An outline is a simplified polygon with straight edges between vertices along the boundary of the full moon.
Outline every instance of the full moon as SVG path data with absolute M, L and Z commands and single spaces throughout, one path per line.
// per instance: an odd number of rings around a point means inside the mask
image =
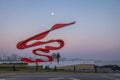
M 54 15 L 54 12 L 51 12 L 51 15 Z

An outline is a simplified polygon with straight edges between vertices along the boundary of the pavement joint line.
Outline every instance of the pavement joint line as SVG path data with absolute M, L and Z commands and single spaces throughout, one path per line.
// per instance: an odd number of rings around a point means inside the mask
M 15 80 L 17 78 L 7 78 L 10 80 Z
M 120 80 L 120 79 L 108 76 L 104 76 L 102 77 L 108 78 L 114 80 Z
M 120 74 L 115 74 L 116 76 L 120 76 Z
M 79 80 L 81 79 L 74 78 L 70 78 L 68 79 L 75 80 Z
M 5 75 L 0 75 L 0 76 L 4 76 Z
M 55 80 L 64 79 L 66 78 L 49 78 L 49 80 Z
M 7 80 L 5 79 L 0 79 L 1 80 Z

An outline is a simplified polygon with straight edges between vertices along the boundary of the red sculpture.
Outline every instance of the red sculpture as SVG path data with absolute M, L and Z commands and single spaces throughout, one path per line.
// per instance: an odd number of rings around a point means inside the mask
M 75 24 L 75 22 L 70 22 L 72 23 L 60 24 L 56 24 L 53 26 L 52 27 L 52 28 L 48 30 L 38 34 L 25 40 L 19 42 L 16 47 L 19 49 L 24 49 L 37 46 L 42 45 L 49 43 L 57 42 L 59 45 L 58 47 L 49 46 L 45 46 L 45 48 L 41 48 L 33 49 L 32 53 L 38 56 L 44 56 L 48 58 L 48 60 L 47 61 L 42 59 L 30 60 L 32 59 L 26 58 L 22 58 L 21 61 L 33 63 L 36 62 L 34 63 L 39 62 L 51 62 L 55 59 L 51 56 L 46 54 L 47 53 L 49 53 L 50 50 L 56 50 L 61 49 L 64 45 L 64 41 L 60 39 L 55 40 L 51 39 L 53 40 L 44 41 L 40 41 L 27 45 L 28 42 L 34 40 L 40 40 L 46 37 L 49 33 L 50 32 L 57 29 L 70 25 Z M 45 53 L 45 54 L 41 54 L 37 53 L 37 51 L 41 51 Z

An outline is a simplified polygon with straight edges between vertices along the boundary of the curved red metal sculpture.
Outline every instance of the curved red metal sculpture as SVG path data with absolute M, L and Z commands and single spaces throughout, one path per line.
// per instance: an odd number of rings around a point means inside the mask
M 55 40 L 51 39 L 53 40 L 44 41 L 40 41 L 30 44 L 26 44 L 30 41 L 35 40 L 40 40 L 44 38 L 52 31 L 69 25 L 75 24 L 75 22 L 70 22 L 72 23 L 60 24 L 56 24 L 53 26 L 52 27 L 52 28 L 48 30 L 38 34 L 25 40 L 19 42 L 16 47 L 19 49 L 24 49 L 37 46 L 46 44 L 56 42 L 60 45 L 57 47 L 49 46 L 45 46 L 45 48 L 41 48 L 33 49 L 32 53 L 38 56 L 44 56 L 48 58 L 48 60 L 47 61 L 42 59 L 30 60 L 32 59 L 26 58 L 22 58 L 21 61 L 33 63 L 40 62 L 51 62 L 55 59 L 51 56 L 46 54 L 47 53 L 49 53 L 50 50 L 56 50 L 61 49 L 64 45 L 64 41 L 60 39 Z M 45 53 L 45 54 L 40 54 L 36 51 L 41 51 Z

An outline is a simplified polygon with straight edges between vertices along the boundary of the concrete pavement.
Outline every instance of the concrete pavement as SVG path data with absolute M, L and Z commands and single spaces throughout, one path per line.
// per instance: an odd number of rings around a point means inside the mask
M 120 73 L 79 73 L 75 74 L 77 73 L 65 74 L 39 74 L 41 73 L 30 74 L 32 73 L 28 74 L 30 73 L 24 74 L 25 73 L 21 74 L 10 73 L 6 74 L 0 74 L 0 80 L 120 80 Z

